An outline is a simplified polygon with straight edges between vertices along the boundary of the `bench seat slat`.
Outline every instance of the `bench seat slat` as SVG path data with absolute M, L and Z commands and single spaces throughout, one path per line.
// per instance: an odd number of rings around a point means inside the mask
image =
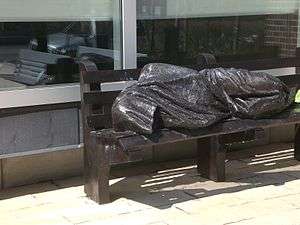
M 140 151 L 141 147 L 141 146 L 145 146 L 149 145 L 150 146 L 155 144 L 149 139 L 144 136 L 140 135 L 136 135 L 134 136 L 124 137 L 119 139 L 117 142 L 118 143 L 117 145 L 123 150 L 127 152 L 129 152 Z
M 190 138 L 190 135 L 184 134 L 180 132 L 173 130 L 164 129 L 159 132 L 153 134 L 147 137 L 153 142 L 156 143 L 160 142 L 165 143 L 172 142 L 175 140 L 184 140 Z
M 137 162 L 139 162 L 143 160 L 147 154 L 148 149 L 141 149 L 137 151 L 126 152 L 119 148 L 116 148 L 111 151 L 109 151 L 110 165 L 118 165 L 122 163 Z
M 222 138 L 222 143 L 226 144 L 242 142 L 243 141 L 252 141 L 256 139 L 257 137 L 256 132 L 262 129 L 255 129 L 244 132 L 240 132 L 227 135 L 223 135 Z

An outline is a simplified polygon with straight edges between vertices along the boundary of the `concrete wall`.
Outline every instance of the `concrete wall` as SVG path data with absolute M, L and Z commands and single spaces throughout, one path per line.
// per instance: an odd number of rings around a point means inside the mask
M 20 115 L 0 118 L 0 158 L 7 154 L 19 153 L 24 152 L 60 146 L 74 145 L 79 144 L 79 117 L 77 108 L 73 108 L 67 109 L 31 113 Z
M 38 154 L 23 156 L 14 157 L 2 159 L 0 161 L 0 182 L 1 188 L 6 188 L 35 183 L 42 181 L 52 180 L 81 175 L 83 171 L 83 156 L 81 147 L 76 149 L 72 149 Z

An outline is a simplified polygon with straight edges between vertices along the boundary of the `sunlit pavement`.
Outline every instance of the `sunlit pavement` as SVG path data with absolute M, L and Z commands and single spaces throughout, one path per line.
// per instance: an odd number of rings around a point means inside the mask
M 0 192 L 0 225 L 50 224 L 65 225 L 78 224 L 82 225 L 99 224 L 108 225 L 112 224 L 123 225 L 184 225 L 195 224 L 199 225 L 222 224 L 233 224 L 237 225 L 254 224 L 268 225 L 272 224 L 285 225 L 300 225 L 300 163 L 293 159 L 293 149 L 287 144 L 276 152 L 257 156 L 249 159 L 229 161 L 227 165 L 227 183 L 217 183 L 203 179 L 199 176 L 193 163 L 188 161 L 180 162 L 163 163 L 147 166 L 155 168 L 156 172 L 150 172 L 146 175 L 133 176 L 111 180 L 111 189 L 112 203 L 104 205 L 99 205 L 85 197 L 83 189 L 83 179 L 79 177 L 63 180 L 42 183 L 10 189 Z

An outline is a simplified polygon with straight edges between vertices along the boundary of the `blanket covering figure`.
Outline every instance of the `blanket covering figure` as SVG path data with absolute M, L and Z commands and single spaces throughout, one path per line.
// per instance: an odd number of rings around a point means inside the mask
M 242 119 L 256 119 L 269 117 L 282 111 L 291 105 L 295 97 L 295 93 L 277 78 L 262 72 L 251 72 L 247 70 L 230 68 L 228 69 L 220 68 L 198 71 L 187 68 L 172 65 L 155 63 L 157 64 L 149 64 L 144 67 L 138 81 L 122 91 L 113 104 L 112 111 L 113 126 L 116 131 L 121 131 L 130 130 L 142 134 L 150 134 L 161 128 L 170 128 L 174 129 L 178 128 L 195 129 L 210 126 L 220 121 L 233 118 Z

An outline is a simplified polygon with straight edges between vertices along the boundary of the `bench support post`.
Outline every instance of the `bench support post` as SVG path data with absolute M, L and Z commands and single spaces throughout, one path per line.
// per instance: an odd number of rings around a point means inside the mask
M 95 135 L 91 139 L 91 144 L 89 145 L 89 149 L 85 149 L 86 153 L 85 163 L 89 165 L 84 167 L 89 170 L 85 174 L 85 191 L 88 197 L 94 201 L 100 204 L 110 203 L 109 180 L 110 168 L 109 159 L 109 155 L 107 150 L 105 147 L 99 140 Z
M 294 148 L 294 156 L 296 160 L 300 161 L 300 124 L 297 124 L 296 127 L 295 133 Z
M 220 136 L 213 136 L 208 138 L 198 139 L 197 143 L 198 147 L 198 171 L 202 177 L 218 182 L 222 182 L 225 181 L 225 155 L 226 155 L 224 147 Z

